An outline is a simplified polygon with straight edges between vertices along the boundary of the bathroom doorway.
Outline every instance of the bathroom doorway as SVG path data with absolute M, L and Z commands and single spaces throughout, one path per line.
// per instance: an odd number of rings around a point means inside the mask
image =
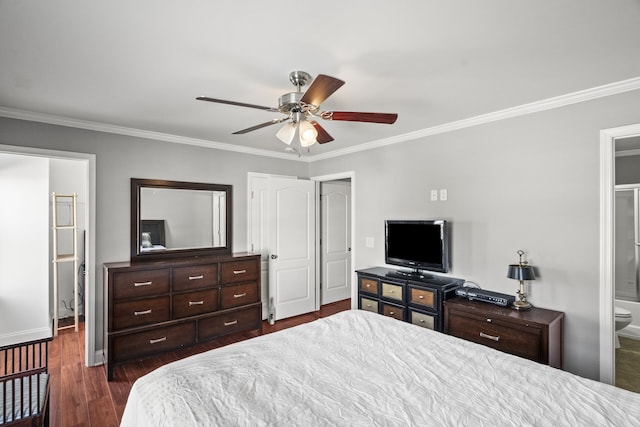
M 640 392 L 640 136 L 616 138 L 615 143 L 614 175 L 615 185 L 614 218 L 614 260 L 615 264 L 614 275 L 615 355 L 614 360 L 615 385 L 636 392 Z

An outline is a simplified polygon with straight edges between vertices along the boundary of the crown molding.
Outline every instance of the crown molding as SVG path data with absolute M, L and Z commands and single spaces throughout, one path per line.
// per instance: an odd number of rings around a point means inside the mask
M 195 146 L 262 156 L 310 163 L 395 144 L 502 120 L 557 108 L 569 105 L 640 89 L 640 76 L 625 80 L 530 103 L 444 124 L 431 127 L 416 131 L 357 145 L 347 148 L 321 154 L 303 157 L 297 157 L 291 154 L 224 143 L 132 128 L 124 127 L 89 121 L 0 107 L 0 116 L 4 117 L 96 131 Z
M 88 121 L 58 116 L 0 107 L 0 117 L 4 117 L 50 124 L 108 133 L 162 141 L 181 144 L 191 145 L 222 150 L 292 160 L 292 154 L 252 148 L 230 144 L 151 131 L 112 125 L 98 122 Z
M 571 93 L 489 113 L 436 126 L 417 131 L 375 141 L 327 153 L 312 156 L 308 158 L 310 162 L 332 158 L 367 150 L 435 135 L 511 118 L 562 107 L 595 99 L 632 91 L 640 89 L 640 76 L 630 79 Z

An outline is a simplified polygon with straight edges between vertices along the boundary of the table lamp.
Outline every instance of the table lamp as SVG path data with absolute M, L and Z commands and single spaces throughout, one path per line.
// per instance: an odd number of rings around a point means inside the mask
M 523 261 L 524 251 L 518 249 L 517 253 L 519 256 L 519 263 L 509 265 L 508 270 L 507 277 L 515 280 L 519 280 L 520 284 L 517 294 L 518 298 L 513 302 L 512 307 L 517 310 L 528 310 L 532 308 L 532 304 L 526 301 L 526 295 L 524 291 L 524 280 L 534 280 L 535 276 L 533 271 L 533 267 L 528 265 L 527 261 Z

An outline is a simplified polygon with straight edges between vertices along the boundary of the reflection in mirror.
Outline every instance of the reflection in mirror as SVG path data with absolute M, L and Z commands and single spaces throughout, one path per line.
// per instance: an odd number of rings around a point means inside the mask
M 226 231 L 224 227 L 226 220 L 226 193 L 222 191 L 214 191 L 156 188 L 142 188 L 140 199 L 140 218 L 142 223 L 141 232 L 141 252 L 175 249 L 182 249 L 226 246 Z
M 132 257 L 148 258 L 152 257 L 180 255 L 196 255 L 202 253 L 230 253 L 231 197 L 231 186 L 167 181 L 132 179 L 132 227 L 136 227 L 135 236 L 132 228 Z

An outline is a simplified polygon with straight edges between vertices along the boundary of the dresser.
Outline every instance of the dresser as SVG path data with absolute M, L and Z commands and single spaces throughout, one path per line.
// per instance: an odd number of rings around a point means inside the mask
M 455 289 L 463 284 L 463 280 L 450 277 L 426 274 L 414 274 L 398 270 L 381 267 L 375 267 L 356 271 L 358 278 L 358 308 L 367 310 L 441 332 L 443 328 L 443 301 L 455 296 Z
M 563 323 L 564 313 L 535 307 L 530 310 L 524 311 L 515 310 L 509 307 L 502 307 L 488 303 L 455 297 L 444 302 L 444 331 L 451 335 L 491 347 L 501 351 L 546 364 L 562 369 Z
M 174 259 L 155 262 L 120 262 L 104 264 L 104 313 L 105 319 L 104 354 L 108 381 L 112 380 L 115 365 L 155 355 L 181 347 L 212 340 L 231 333 L 250 330 L 260 330 L 262 323 L 262 310 L 260 298 L 260 255 L 242 253 L 226 256 L 206 256 Z

